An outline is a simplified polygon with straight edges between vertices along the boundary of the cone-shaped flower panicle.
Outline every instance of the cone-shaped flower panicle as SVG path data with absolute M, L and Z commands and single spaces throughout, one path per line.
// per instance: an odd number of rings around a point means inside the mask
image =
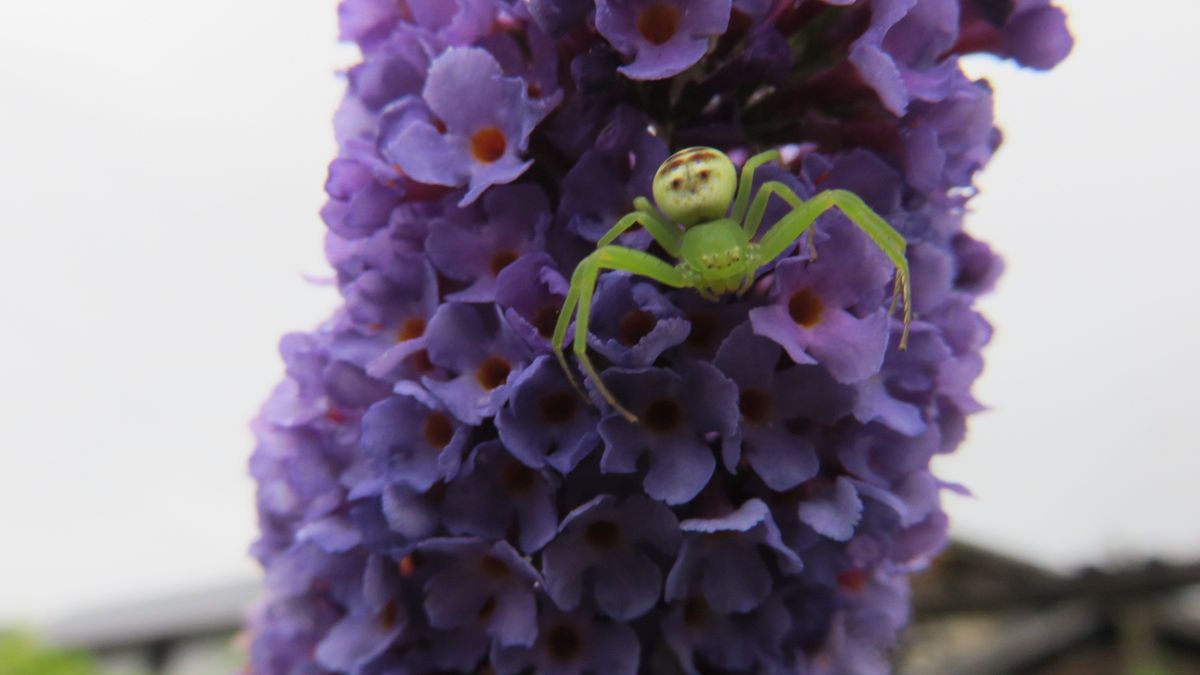
M 1055 66 L 1072 47 L 1063 12 L 1045 0 L 1006 3 L 975 0 L 341 0 L 340 35 L 361 49 L 332 129 L 339 148 L 325 183 L 326 252 L 344 303 L 324 325 L 280 341 L 286 374 L 254 422 L 260 536 L 251 550 L 265 568 L 265 594 L 248 621 L 251 669 L 257 673 L 540 673 L 544 674 L 743 673 L 839 675 L 887 672 L 889 651 L 909 617 L 907 575 L 927 564 L 946 542 L 946 520 L 930 458 L 957 448 L 979 403 L 970 394 L 992 329 L 973 307 L 1003 269 L 990 248 L 963 229 L 975 178 L 999 144 L 989 84 L 964 75 L 959 57 L 981 51 L 1038 70 Z M 786 242 L 776 233 L 798 222 L 787 199 L 733 203 L 727 214 L 736 224 L 753 223 L 750 247 L 709 248 L 680 264 L 682 228 L 650 201 L 660 167 L 671 167 L 662 189 L 706 194 L 705 149 L 667 159 L 689 146 L 721 150 L 738 169 L 764 150 L 781 152 L 755 170 L 748 187 L 837 202 Z M 749 277 L 715 281 L 694 271 L 741 263 L 769 249 Z M 911 289 L 900 310 L 890 306 L 896 289 Z M 582 348 L 596 369 L 589 373 L 572 348 Z M 566 369 L 554 352 L 565 341 Z

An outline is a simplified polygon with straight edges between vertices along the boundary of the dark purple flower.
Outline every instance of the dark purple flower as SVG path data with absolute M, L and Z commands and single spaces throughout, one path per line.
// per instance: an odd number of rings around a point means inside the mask
M 524 83 L 518 78 L 506 77 L 493 56 L 479 48 L 458 48 L 447 51 L 432 62 L 422 97 L 426 109 L 416 109 L 406 124 L 398 124 L 392 134 L 383 139 L 383 152 L 408 175 L 420 182 L 454 187 L 468 185 L 468 190 L 458 204 L 464 206 L 473 202 L 491 185 L 511 182 L 526 171 L 532 162 L 521 158 L 533 129 L 558 102 L 559 97 L 535 101 L 530 100 Z
M 477 424 L 485 418 L 493 416 L 508 397 L 510 390 L 509 383 L 531 359 L 527 346 L 510 330 L 494 306 L 453 303 L 441 305 L 430 322 L 426 334 L 430 362 L 445 368 L 453 374 L 452 379 L 444 381 L 423 377 L 423 384 L 459 419 L 468 424 Z
M 397 395 L 375 404 L 363 417 L 362 450 L 390 479 L 422 491 L 429 489 L 435 482 L 453 477 L 461 464 L 471 429 L 457 421 L 435 400 L 413 383 L 404 382 L 397 386 Z
M 599 446 L 600 440 L 596 427 L 599 416 L 597 411 L 571 387 L 557 360 L 542 355 L 513 381 L 509 405 L 502 409 L 495 418 L 500 437 L 510 453 L 532 468 L 539 469 L 548 464 L 562 474 L 569 474 L 583 458 Z
M 752 612 L 723 614 L 714 611 L 702 597 L 696 596 L 674 604 L 663 621 L 663 633 L 686 675 L 695 675 L 715 669 L 727 671 L 747 671 L 759 666 L 765 670 L 756 672 L 785 672 L 783 640 L 790 630 L 792 619 L 785 605 L 777 600 L 768 600 Z
M 492 663 L 499 675 L 508 675 L 529 670 L 544 675 L 581 675 L 585 673 L 600 675 L 635 675 L 638 671 L 640 647 L 636 634 L 629 626 L 596 618 L 589 612 L 564 613 L 557 610 L 547 601 L 542 602 L 539 613 L 538 640 L 532 648 L 493 648 Z
M 521 0 L 522 4 L 541 29 L 551 35 L 557 37 L 561 36 L 574 26 L 584 19 L 594 6 L 594 0 Z
M 526 255 L 506 266 L 497 278 L 496 293 L 496 303 L 504 309 L 504 315 L 512 329 L 536 352 L 549 353 L 551 349 L 550 340 L 569 285 L 557 269 L 553 259 L 547 253 L 535 252 Z
M 478 445 L 468 458 L 457 478 L 447 486 L 442 512 L 447 527 L 452 533 L 494 539 L 511 536 L 521 550 L 527 553 L 536 552 L 553 538 L 558 525 L 558 514 L 554 503 L 555 483 L 544 474 L 526 466 L 509 454 L 500 443 L 492 441 Z
M 622 106 L 614 112 L 611 119 L 563 179 L 559 216 L 566 221 L 567 229 L 593 242 L 599 240 L 622 217 L 634 210 L 633 199 L 650 195 L 653 176 L 669 153 L 666 143 L 649 132 L 651 121 L 632 108 Z M 639 228 L 622 235 L 618 240 L 619 244 L 644 249 L 650 242 L 649 234 Z
M 590 597 L 605 615 L 618 620 L 629 620 L 645 614 L 659 602 L 662 586 L 662 570 L 649 553 L 655 550 L 664 555 L 675 554 L 680 538 L 678 522 L 670 509 L 655 501 L 636 495 L 619 502 L 610 495 L 601 495 L 575 509 L 562 520 L 558 536 L 543 552 L 543 566 L 547 592 L 561 609 L 572 610 L 579 606 L 587 576 L 591 579 Z
M 683 343 L 677 348 L 679 353 L 689 358 L 712 361 L 720 347 L 734 329 L 747 321 L 749 308 L 748 303 L 714 303 L 689 290 L 669 293 L 668 298 L 682 313 L 689 325 L 689 332 Z
M 796 366 L 780 371 L 776 370 L 782 350 L 770 340 L 754 335 L 750 324 L 742 324 L 723 344 L 714 362 L 739 387 L 738 404 L 741 415 L 739 427 L 740 447 L 734 444 L 724 458 L 726 469 L 735 473 L 739 462 L 746 461 L 772 490 L 787 491 L 817 474 L 819 464 L 814 446 L 808 438 L 794 433 L 793 429 L 798 422 L 831 424 L 849 412 L 852 395 L 848 388 L 835 382 L 818 367 Z
M 638 459 L 646 454 L 648 466 L 643 485 L 648 495 L 672 505 L 691 500 L 712 478 L 716 462 L 708 438 L 713 435 L 723 445 L 736 441 L 736 387 L 710 364 L 696 363 L 676 371 L 653 368 L 641 370 L 611 369 L 602 376 L 614 395 L 639 416 L 639 422 L 632 423 L 614 412 L 601 420 L 598 430 L 606 445 L 600 468 L 607 473 L 631 473 L 638 470 Z
M 857 577 L 850 590 L 840 594 L 838 608 L 833 611 L 824 646 L 812 656 L 811 672 L 815 675 L 839 675 L 843 673 L 861 673 L 865 675 L 886 675 L 892 671 L 887 653 L 895 643 L 899 629 L 908 621 L 909 609 L 907 584 L 902 577 L 868 573 Z
M 533 185 L 499 186 L 489 191 L 483 199 L 482 209 L 452 209 L 445 218 L 432 224 L 425 244 L 430 260 L 445 277 L 470 284 L 465 288 L 445 296 L 449 300 L 460 302 L 491 302 L 495 300 L 498 277 L 505 268 L 528 251 L 542 248 L 542 239 L 551 217 L 544 193 Z
M 730 16 L 730 0 L 597 0 L 596 15 L 596 29 L 619 51 L 632 58 L 631 62 L 621 67 L 620 72 L 633 79 L 650 80 L 666 78 L 684 71 L 701 59 L 708 49 L 710 38 L 725 32 Z
M 349 612 L 333 626 L 316 647 L 315 660 L 323 667 L 338 671 L 353 671 L 368 663 L 391 645 L 403 632 L 409 621 L 406 608 L 395 598 L 396 580 L 385 568 L 391 562 L 379 556 L 371 556 L 362 577 L 361 595 L 353 601 Z
M 806 490 L 806 497 L 799 505 L 799 515 L 801 520 L 821 535 L 839 541 L 846 541 L 853 535 L 854 529 L 861 517 L 863 505 L 853 481 L 843 476 L 831 481 L 823 479 L 812 483 Z
M 784 544 L 769 508 L 760 499 L 750 499 L 736 510 L 716 518 L 683 520 L 679 526 L 687 535 L 666 583 L 665 598 L 670 602 L 697 596 L 718 613 L 747 612 L 759 606 L 769 595 L 774 584 L 772 572 L 759 548 L 765 548 L 772 552 L 778 566 L 785 574 L 798 572 L 803 566 L 801 559 Z
M 603 276 L 597 285 L 589 328 L 588 344 L 615 365 L 630 367 L 645 367 L 653 364 L 664 351 L 683 342 L 691 329 L 679 311 L 651 283 L 633 282 L 629 276 L 611 274 Z
M 541 583 L 541 576 L 534 567 L 505 541 L 489 544 L 482 539 L 429 539 L 419 546 L 420 552 L 436 555 L 449 561 L 436 564 L 438 571 L 426 582 L 424 606 L 431 625 L 440 629 L 456 629 L 466 626 L 479 625 L 501 646 L 532 646 L 537 634 L 537 612 L 534 585 Z
M 1049 0 L 1018 0 L 1006 3 L 970 3 L 964 8 L 963 35 L 958 51 L 987 51 L 1014 59 L 1020 64 L 1039 69 L 1049 69 L 1061 62 L 1069 53 L 1074 43 L 1066 24 L 1066 17 L 1062 9 L 1050 5 Z

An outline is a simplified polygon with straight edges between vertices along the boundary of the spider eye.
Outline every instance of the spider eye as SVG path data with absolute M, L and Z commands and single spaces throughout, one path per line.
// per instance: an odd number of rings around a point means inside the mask
M 664 162 L 654 177 L 653 192 L 656 203 L 663 212 L 680 224 L 691 225 L 723 217 L 733 200 L 737 182 L 737 172 L 731 160 L 721 151 L 707 147 L 692 147 L 677 152 Z

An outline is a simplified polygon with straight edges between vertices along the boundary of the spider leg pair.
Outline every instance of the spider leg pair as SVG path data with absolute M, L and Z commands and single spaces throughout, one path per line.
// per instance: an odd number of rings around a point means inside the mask
M 851 191 L 829 189 L 804 201 L 782 182 L 768 181 L 750 199 L 754 171 L 765 163 L 780 160 L 779 151 L 767 151 L 746 161 L 739 180 L 732 164 L 724 154 L 712 148 L 689 148 L 669 157 L 655 176 L 655 202 L 671 220 L 663 219 L 648 199 L 639 196 L 634 202 L 635 210 L 620 219 L 597 243 L 597 249 L 582 260 L 575 270 L 551 340 L 553 349 L 571 384 L 583 394 L 562 351 L 572 317 L 576 318 L 572 348 L 581 367 L 600 395 L 619 413 L 633 423 L 638 417 L 621 405 L 599 376 L 586 351 L 591 304 L 599 272 L 613 269 L 647 277 L 673 288 L 693 288 L 712 301 L 726 293 L 747 291 L 761 268 L 769 264 L 808 232 L 810 257 L 814 255 L 810 229 L 819 216 L 836 206 L 880 248 L 896 268 L 892 312 L 898 299 L 904 300 L 903 327 L 899 348 L 905 349 L 911 317 L 911 293 L 905 239 Z M 635 225 L 641 225 L 668 254 L 679 261 L 673 265 L 641 250 L 611 244 L 617 237 Z M 793 209 L 754 242 L 772 195 L 783 199 Z

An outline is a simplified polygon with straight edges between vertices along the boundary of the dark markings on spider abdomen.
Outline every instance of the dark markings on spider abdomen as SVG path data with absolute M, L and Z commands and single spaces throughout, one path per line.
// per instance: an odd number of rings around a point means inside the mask
M 710 150 L 703 148 L 698 149 L 688 150 L 680 152 L 666 162 L 660 171 L 664 173 L 668 173 L 688 164 L 696 162 L 701 162 L 716 159 L 717 155 Z

